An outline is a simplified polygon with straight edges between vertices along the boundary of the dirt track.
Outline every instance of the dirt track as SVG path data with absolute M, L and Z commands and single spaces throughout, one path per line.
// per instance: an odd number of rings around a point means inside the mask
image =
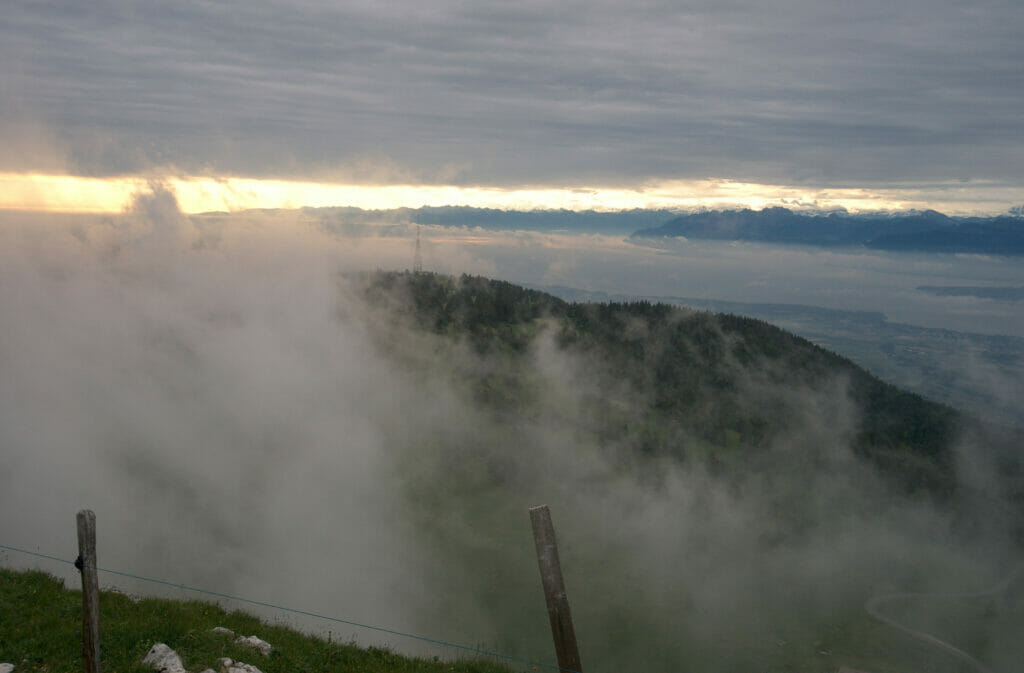
M 981 673 L 995 673 L 981 662 L 962 650 L 925 632 L 913 629 L 883 615 L 879 609 L 882 604 L 891 600 L 910 598 L 974 598 L 1001 594 L 1005 592 L 1017 577 L 1024 569 L 1024 564 L 1020 564 L 997 585 L 989 590 L 973 593 L 902 593 L 882 595 L 871 598 L 865 605 L 865 609 L 871 616 L 888 625 L 934 646 L 942 650 L 968 664 Z

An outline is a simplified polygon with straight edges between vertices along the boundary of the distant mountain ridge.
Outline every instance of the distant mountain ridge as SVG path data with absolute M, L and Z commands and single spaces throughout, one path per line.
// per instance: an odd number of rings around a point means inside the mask
M 1002 301 L 1024 301 L 1024 286 L 944 286 L 922 285 L 915 289 L 938 296 L 975 297 Z
M 784 207 L 770 207 L 762 209 L 711 210 L 687 213 L 672 209 L 587 210 L 545 209 L 518 210 L 459 206 L 425 206 L 418 208 L 368 210 L 352 207 L 303 207 L 302 212 L 320 220 L 330 229 L 360 223 L 400 225 L 416 224 L 447 227 L 478 228 L 489 231 L 520 231 L 627 235 L 635 243 L 653 243 L 660 239 L 682 237 L 695 239 L 736 240 L 829 247 L 864 247 L 883 250 L 1011 255 L 1024 255 L 1024 217 L 1015 207 L 1010 214 L 991 217 L 952 217 L 933 210 L 883 214 L 853 215 L 845 213 L 797 212 Z
M 680 215 L 657 227 L 637 230 L 630 238 L 635 241 L 673 237 L 722 240 L 736 240 L 831 247 L 860 246 L 878 250 L 1009 255 L 1024 255 L 1024 217 L 1005 215 L 990 217 L 951 217 L 933 210 L 889 215 L 804 214 L 781 207 L 770 207 L 757 211 L 748 209 L 709 211 Z
M 676 211 L 664 209 L 637 209 L 608 211 L 555 209 L 525 210 L 507 210 L 458 206 L 423 207 L 410 212 L 412 222 L 429 225 L 480 227 L 490 230 L 553 231 L 617 234 L 627 233 L 640 228 L 654 226 L 676 215 Z
M 325 222 L 338 223 L 368 222 L 394 224 L 409 223 L 435 226 L 477 228 L 492 231 L 520 231 L 594 233 L 613 235 L 627 235 L 637 230 L 658 226 L 677 215 L 679 211 L 667 209 L 640 209 L 600 211 L 596 210 L 538 209 L 525 210 L 486 208 L 466 206 L 424 206 L 419 208 L 400 208 L 380 210 L 366 210 L 354 207 L 306 207 L 301 211 Z

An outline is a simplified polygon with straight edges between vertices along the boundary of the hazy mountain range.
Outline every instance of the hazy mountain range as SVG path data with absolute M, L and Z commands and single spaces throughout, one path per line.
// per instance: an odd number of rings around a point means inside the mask
M 822 246 L 863 246 L 874 249 L 898 251 L 1024 255 L 1024 219 L 1019 214 L 990 217 L 950 217 L 933 210 L 880 215 L 810 214 L 795 212 L 783 207 L 770 207 L 757 211 L 748 209 L 738 210 L 705 211 L 681 215 L 657 227 L 639 230 L 633 234 L 633 240 L 666 237 L 751 241 Z
M 708 210 L 686 213 L 664 209 L 636 209 L 620 211 L 568 210 L 510 210 L 456 206 L 427 207 L 372 211 L 355 208 L 305 208 L 319 217 L 342 216 L 348 221 L 411 222 L 416 224 L 474 228 L 496 231 L 552 231 L 582 233 L 627 234 L 634 243 L 651 244 L 662 238 L 730 240 L 829 247 L 864 247 L 877 250 L 1012 255 L 1024 255 L 1024 218 L 1018 208 L 1005 215 L 986 217 L 951 217 L 933 210 L 866 214 L 830 213 L 795 211 L 782 207 L 771 207 L 760 210 Z

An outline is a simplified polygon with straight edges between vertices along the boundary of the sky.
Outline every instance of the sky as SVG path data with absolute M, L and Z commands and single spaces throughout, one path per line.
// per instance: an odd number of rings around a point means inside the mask
M 583 567 L 608 569 L 588 586 L 576 578 L 581 633 L 613 634 L 625 614 L 648 614 L 656 643 L 676 643 L 677 606 L 697 605 L 707 643 L 739 614 L 755 614 L 765 589 L 787 607 L 795 585 L 815 616 L 829 612 L 836 577 L 853 576 L 866 585 L 897 567 L 943 565 L 935 575 L 983 585 L 1003 561 L 992 547 L 943 549 L 944 520 L 925 508 L 815 527 L 800 546 L 776 549 L 755 569 L 769 507 L 760 492 L 736 495 L 699 473 L 673 473 L 660 495 L 622 478 L 617 467 L 575 450 L 573 415 L 558 381 L 588 389 L 593 363 L 547 355 L 536 364 L 554 420 L 510 430 L 467 401 L 460 382 L 422 377 L 384 357 L 360 305 L 338 288 L 341 271 L 412 266 L 417 229 L 405 223 L 367 226 L 301 210 L 187 217 L 192 213 L 265 207 L 470 205 L 511 208 L 762 207 L 877 209 L 933 208 L 949 213 L 999 213 L 1024 203 L 1024 18 L 1018 0 L 823 3 L 809 0 L 702 0 L 698 2 L 289 1 L 63 2 L 7 0 L 0 15 L 0 513 L 0 540 L 25 548 L 61 554 L 74 510 L 87 505 L 100 515 L 103 565 L 363 621 L 502 649 L 519 633 L 548 647 L 525 518 L 526 506 L 548 501 Z M 917 285 L 1021 285 L 1019 266 L 1006 259 L 816 251 L 727 243 L 657 251 L 607 236 L 423 227 L 422 253 L 426 269 L 625 294 L 797 303 L 886 312 L 893 319 L 934 327 L 1024 336 L 1016 303 L 918 293 Z M 845 489 L 859 487 L 840 436 L 851 421 L 844 394 L 814 406 L 792 445 L 836 448 L 837 466 L 813 482 L 828 510 L 846 514 Z M 501 509 L 435 486 L 454 463 L 485 468 L 522 437 L 511 465 L 538 486 Z M 422 533 L 422 489 L 438 495 L 455 550 Z M 477 361 L 427 336 L 400 332 L 394 343 L 445 362 Z M 473 575 L 464 547 L 499 550 L 515 572 Z M 610 530 L 636 530 L 637 558 L 609 564 Z M 616 671 L 616 642 L 589 636 Z M 613 602 L 609 588 L 636 586 L 643 597 Z M 679 567 L 706 576 L 672 584 Z M 495 543 L 479 531 L 515 531 Z
M 0 182 L 5 186 L 0 208 L 119 211 L 148 179 L 175 180 L 184 211 L 315 205 L 472 205 L 591 208 L 777 204 L 859 210 L 933 207 L 951 213 L 999 213 L 1024 202 L 1024 14 L 1015 0 L 824 3 L 807 0 L 660 2 L 491 2 L 479 1 L 361 2 L 26 2 L 14 0 L 0 16 Z

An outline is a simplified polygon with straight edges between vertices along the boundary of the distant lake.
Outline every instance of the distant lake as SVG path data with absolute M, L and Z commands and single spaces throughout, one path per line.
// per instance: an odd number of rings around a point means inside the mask
M 452 273 L 477 272 L 515 282 L 565 286 L 615 295 L 691 297 L 753 303 L 788 303 L 839 309 L 885 313 L 889 321 L 950 330 L 1024 337 L 1024 314 L 1018 303 L 1005 299 L 997 293 L 933 292 L 924 287 L 1016 287 L 1024 283 L 1024 269 L 1019 258 L 977 255 L 881 252 L 862 248 L 836 249 L 743 242 L 677 240 L 659 249 L 634 244 L 615 237 L 568 234 L 536 234 L 474 231 L 473 243 L 462 241 L 454 229 L 430 232 L 440 262 L 438 270 Z

